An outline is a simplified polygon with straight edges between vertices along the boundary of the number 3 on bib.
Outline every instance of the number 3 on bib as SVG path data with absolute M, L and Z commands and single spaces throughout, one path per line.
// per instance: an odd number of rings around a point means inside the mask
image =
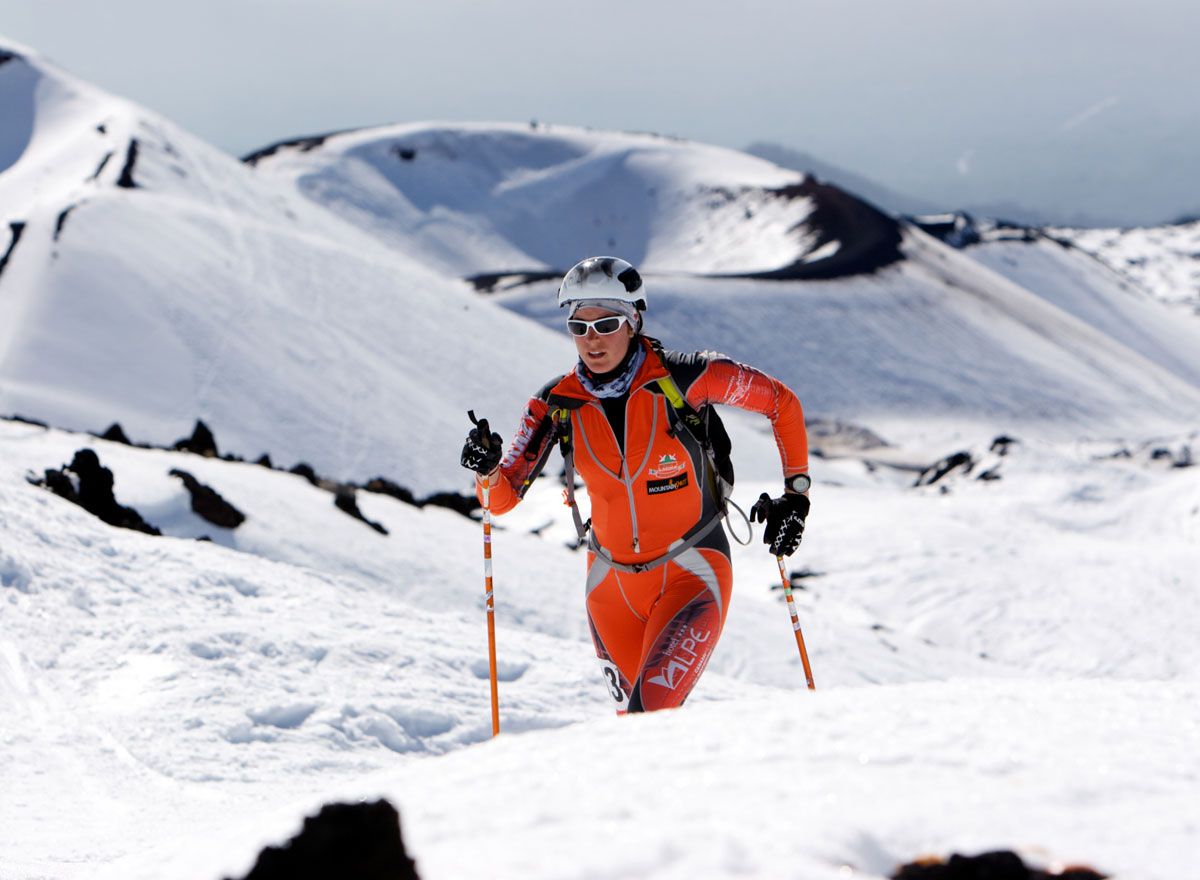
M 611 660 L 599 659 L 609 694 L 615 701 L 618 711 L 626 709 L 628 704 L 628 696 L 620 685 L 621 675 L 617 666 Z

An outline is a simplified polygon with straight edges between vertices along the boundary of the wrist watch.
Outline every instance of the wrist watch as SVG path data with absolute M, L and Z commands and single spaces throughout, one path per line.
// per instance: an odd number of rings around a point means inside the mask
M 807 474 L 801 473 L 785 478 L 785 487 L 789 490 L 798 494 L 802 494 L 808 490 L 812 483 L 811 479 Z

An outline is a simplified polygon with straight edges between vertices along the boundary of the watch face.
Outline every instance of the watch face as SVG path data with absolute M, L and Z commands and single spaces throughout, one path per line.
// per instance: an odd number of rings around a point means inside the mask
M 811 485 L 811 478 L 806 474 L 799 474 L 787 479 L 787 485 L 795 492 L 802 493 L 808 490 Z

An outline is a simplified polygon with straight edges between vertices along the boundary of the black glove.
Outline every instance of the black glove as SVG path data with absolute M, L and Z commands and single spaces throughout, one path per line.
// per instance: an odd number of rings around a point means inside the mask
M 789 556 L 797 549 L 802 537 L 806 518 L 810 508 L 808 496 L 788 492 L 778 498 L 772 499 L 764 492 L 750 510 L 750 520 L 765 523 L 763 542 L 770 545 L 770 552 L 777 556 Z
M 464 444 L 460 461 L 463 466 L 485 476 L 493 472 L 499 464 L 502 456 L 503 442 L 499 434 L 491 431 L 486 419 L 476 420 L 472 410 L 468 414 L 476 427 L 471 430 Z

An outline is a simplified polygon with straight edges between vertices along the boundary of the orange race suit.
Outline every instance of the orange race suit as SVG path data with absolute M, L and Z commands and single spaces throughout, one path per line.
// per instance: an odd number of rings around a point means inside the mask
M 669 379 L 695 413 L 707 415 L 712 404 L 725 404 L 767 415 L 772 425 L 785 477 L 807 472 L 807 441 L 802 408 L 797 396 L 781 382 L 759 371 L 712 352 L 681 353 L 662 349 L 656 340 L 638 336 L 633 341 L 648 350 L 625 396 L 601 400 L 588 391 L 576 371 L 551 381 L 528 402 L 516 436 L 503 459 L 489 496 L 492 513 L 503 514 L 519 502 L 557 444 L 569 455 L 588 492 L 591 510 L 586 605 L 594 645 L 618 712 L 643 711 L 680 706 L 696 683 L 719 637 L 729 605 L 732 577 L 728 540 L 719 526 L 725 504 L 706 443 L 684 427 L 660 380 Z

